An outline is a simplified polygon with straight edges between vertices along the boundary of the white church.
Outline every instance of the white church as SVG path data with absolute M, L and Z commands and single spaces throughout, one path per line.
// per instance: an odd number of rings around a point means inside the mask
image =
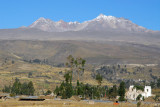
M 132 100 L 136 100 L 137 96 L 141 94 L 142 96 L 141 101 L 143 97 L 145 98 L 149 98 L 148 97 L 153 95 L 151 93 L 152 89 L 151 91 L 151 86 L 145 86 L 144 91 L 140 90 L 138 90 L 133 86 L 135 85 L 131 85 L 129 88 L 129 92 L 128 90 L 125 94 L 126 99 Z

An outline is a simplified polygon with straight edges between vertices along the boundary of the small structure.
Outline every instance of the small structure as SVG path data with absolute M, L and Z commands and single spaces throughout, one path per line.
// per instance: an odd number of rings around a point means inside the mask
M 19 101 L 44 101 L 46 99 L 42 99 L 30 98 L 20 98 Z
M 5 100 L 9 97 L 9 94 L 7 93 L 0 93 L 0 99 Z
M 113 102 L 113 105 L 119 105 L 118 101 L 117 100 L 114 104 Z
M 6 100 L 7 96 L 3 95 L 0 95 L 0 99 L 5 100 Z
M 129 92 L 128 90 L 125 94 L 126 99 L 132 100 L 136 100 L 137 96 L 141 94 L 142 96 L 141 101 L 143 97 L 145 98 L 149 98 L 147 97 L 152 96 L 151 91 L 151 86 L 145 86 L 144 91 L 140 90 L 138 90 L 133 86 L 135 85 L 131 85 L 129 88 Z

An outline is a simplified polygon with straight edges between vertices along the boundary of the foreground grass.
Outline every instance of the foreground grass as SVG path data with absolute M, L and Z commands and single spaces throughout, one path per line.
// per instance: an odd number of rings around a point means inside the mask
M 47 99 L 44 101 L 18 101 L 18 99 L 7 99 L 6 101 L 0 100 L 0 107 L 137 107 L 137 104 L 133 104 L 128 102 L 119 103 L 119 105 L 113 105 L 113 102 L 105 103 L 96 102 L 93 104 L 94 103 L 90 103 L 85 101 L 81 101 L 65 100 L 61 100 Z M 158 105 L 156 103 L 146 104 L 144 104 L 143 101 L 140 107 L 158 107 L 160 106 L 160 102 Z
M 64 100 L 60 101 L 51 100 L 39 101 L 18 101 L 18 98 L 17 100 L 15 99 L 8 99 L 8 100 L 0 102 L 0 107 L 136 107 L 136 104 L 126 103 L 121 103 L 117 106 L 118 105 L 113 105 L 113 103 L 99 103 L 89 104 L 88 102 L 84 101 L 78 101 L 80 102 L 74 101 L 68 101 Z

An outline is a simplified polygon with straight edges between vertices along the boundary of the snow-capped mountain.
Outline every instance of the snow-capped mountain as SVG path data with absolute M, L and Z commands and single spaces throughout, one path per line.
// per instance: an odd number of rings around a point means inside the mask
M 89 22 L 87 27 L 85 28 L 88 30 L 105 30 L 103 31 L 112 29 L 115 30 L 113 29 L 117 30 L 121 30 L 134 31 L 142 32 L 148 31 L 150 31 L 145 28 L 141 26 L 136 25 L 136 24 L 131 21 L 127 19 L 121 18 L 117 18 L 113 16 L 108 16 L 101 14 L 99 16 L 94 19 L 90 21 Z
M 42 16 L 41 18 L 40 18 L 30 25 L 29 28 L 35 28 L 45 31 L 53 32 L 58 30 L 55 26 L 55 22 L 51 21 L 53 20 L 43 18 Z
M 27 27 L 32 28 L 36 28 L 44 31 L 53 32 L 57 32 L 70 31 L 74 31 L 76 28 L 80 23 L 78 22 L 65 22 L 62 20 L 61 20 L 57 22 L 55 22 L 49 19 L 46 19 L 42 17 L 40 18 L 33 23 L 29 26 Z
M 82 23 L 76 22 L 65 22 L 62 20 L 55 22 L 49 19 L 46 19 L 42 17 L 37 20 L 29 26 L 27 27 L 30 28 L 35 28 L 39 29 L 43 31 L 54 32 L 74 31 L 100 31 L 117 30 L 124 30 L 136 32 L 146 32 L 151 31 L 141 26 L 139 26 L 131 21 L 127 19 L 114 17 L 115 16 L 108 16 L 101 14 L 94 19 L 87 21 L 86 21 Z
M 151 44 L 155 44 L 160 46 L 160 31 L 157 31 L 149 30 L 141 26 L 136 25 L 136 24 L 129 20 L 124 18 L 119 18 L 112 16 L 108 16 L 101 14 L 95 18 L 91 20 L 85 21 L 83 23 L 77 22 L 66 22 L 62 20 L 61 20 L 57 22 L 42 17 L 37 20 L 29 26 L 27 27 L 23 26 L 19 28 L 15 29 L 0 29 L 0 39 L 9 40 L 18 40 L 16 39 L 25 40 L 75 40 L 96 41 L 118 41 L 131 42 L 138 43 Z

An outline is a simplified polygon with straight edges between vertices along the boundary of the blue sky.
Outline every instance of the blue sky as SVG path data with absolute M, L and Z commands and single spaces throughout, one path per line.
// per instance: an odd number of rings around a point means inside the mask
M 54 21 L 57 21 L 61 19 L 68 22 L 71 21 L 77 21 L 82 22 L 88 20 L 90 20 L 96 17 L 101 13 L 118 17 L 123 17 L 128 19 L 141 26 L 145 27 L 149 29 L 158 30 L 160 30 L 160 0 L 0 0 L 0 29 L 13 28 L 17 28 L 24 25 L 24 26 L 28 26 L 40 17 L 43 17 L 48 18 Z

